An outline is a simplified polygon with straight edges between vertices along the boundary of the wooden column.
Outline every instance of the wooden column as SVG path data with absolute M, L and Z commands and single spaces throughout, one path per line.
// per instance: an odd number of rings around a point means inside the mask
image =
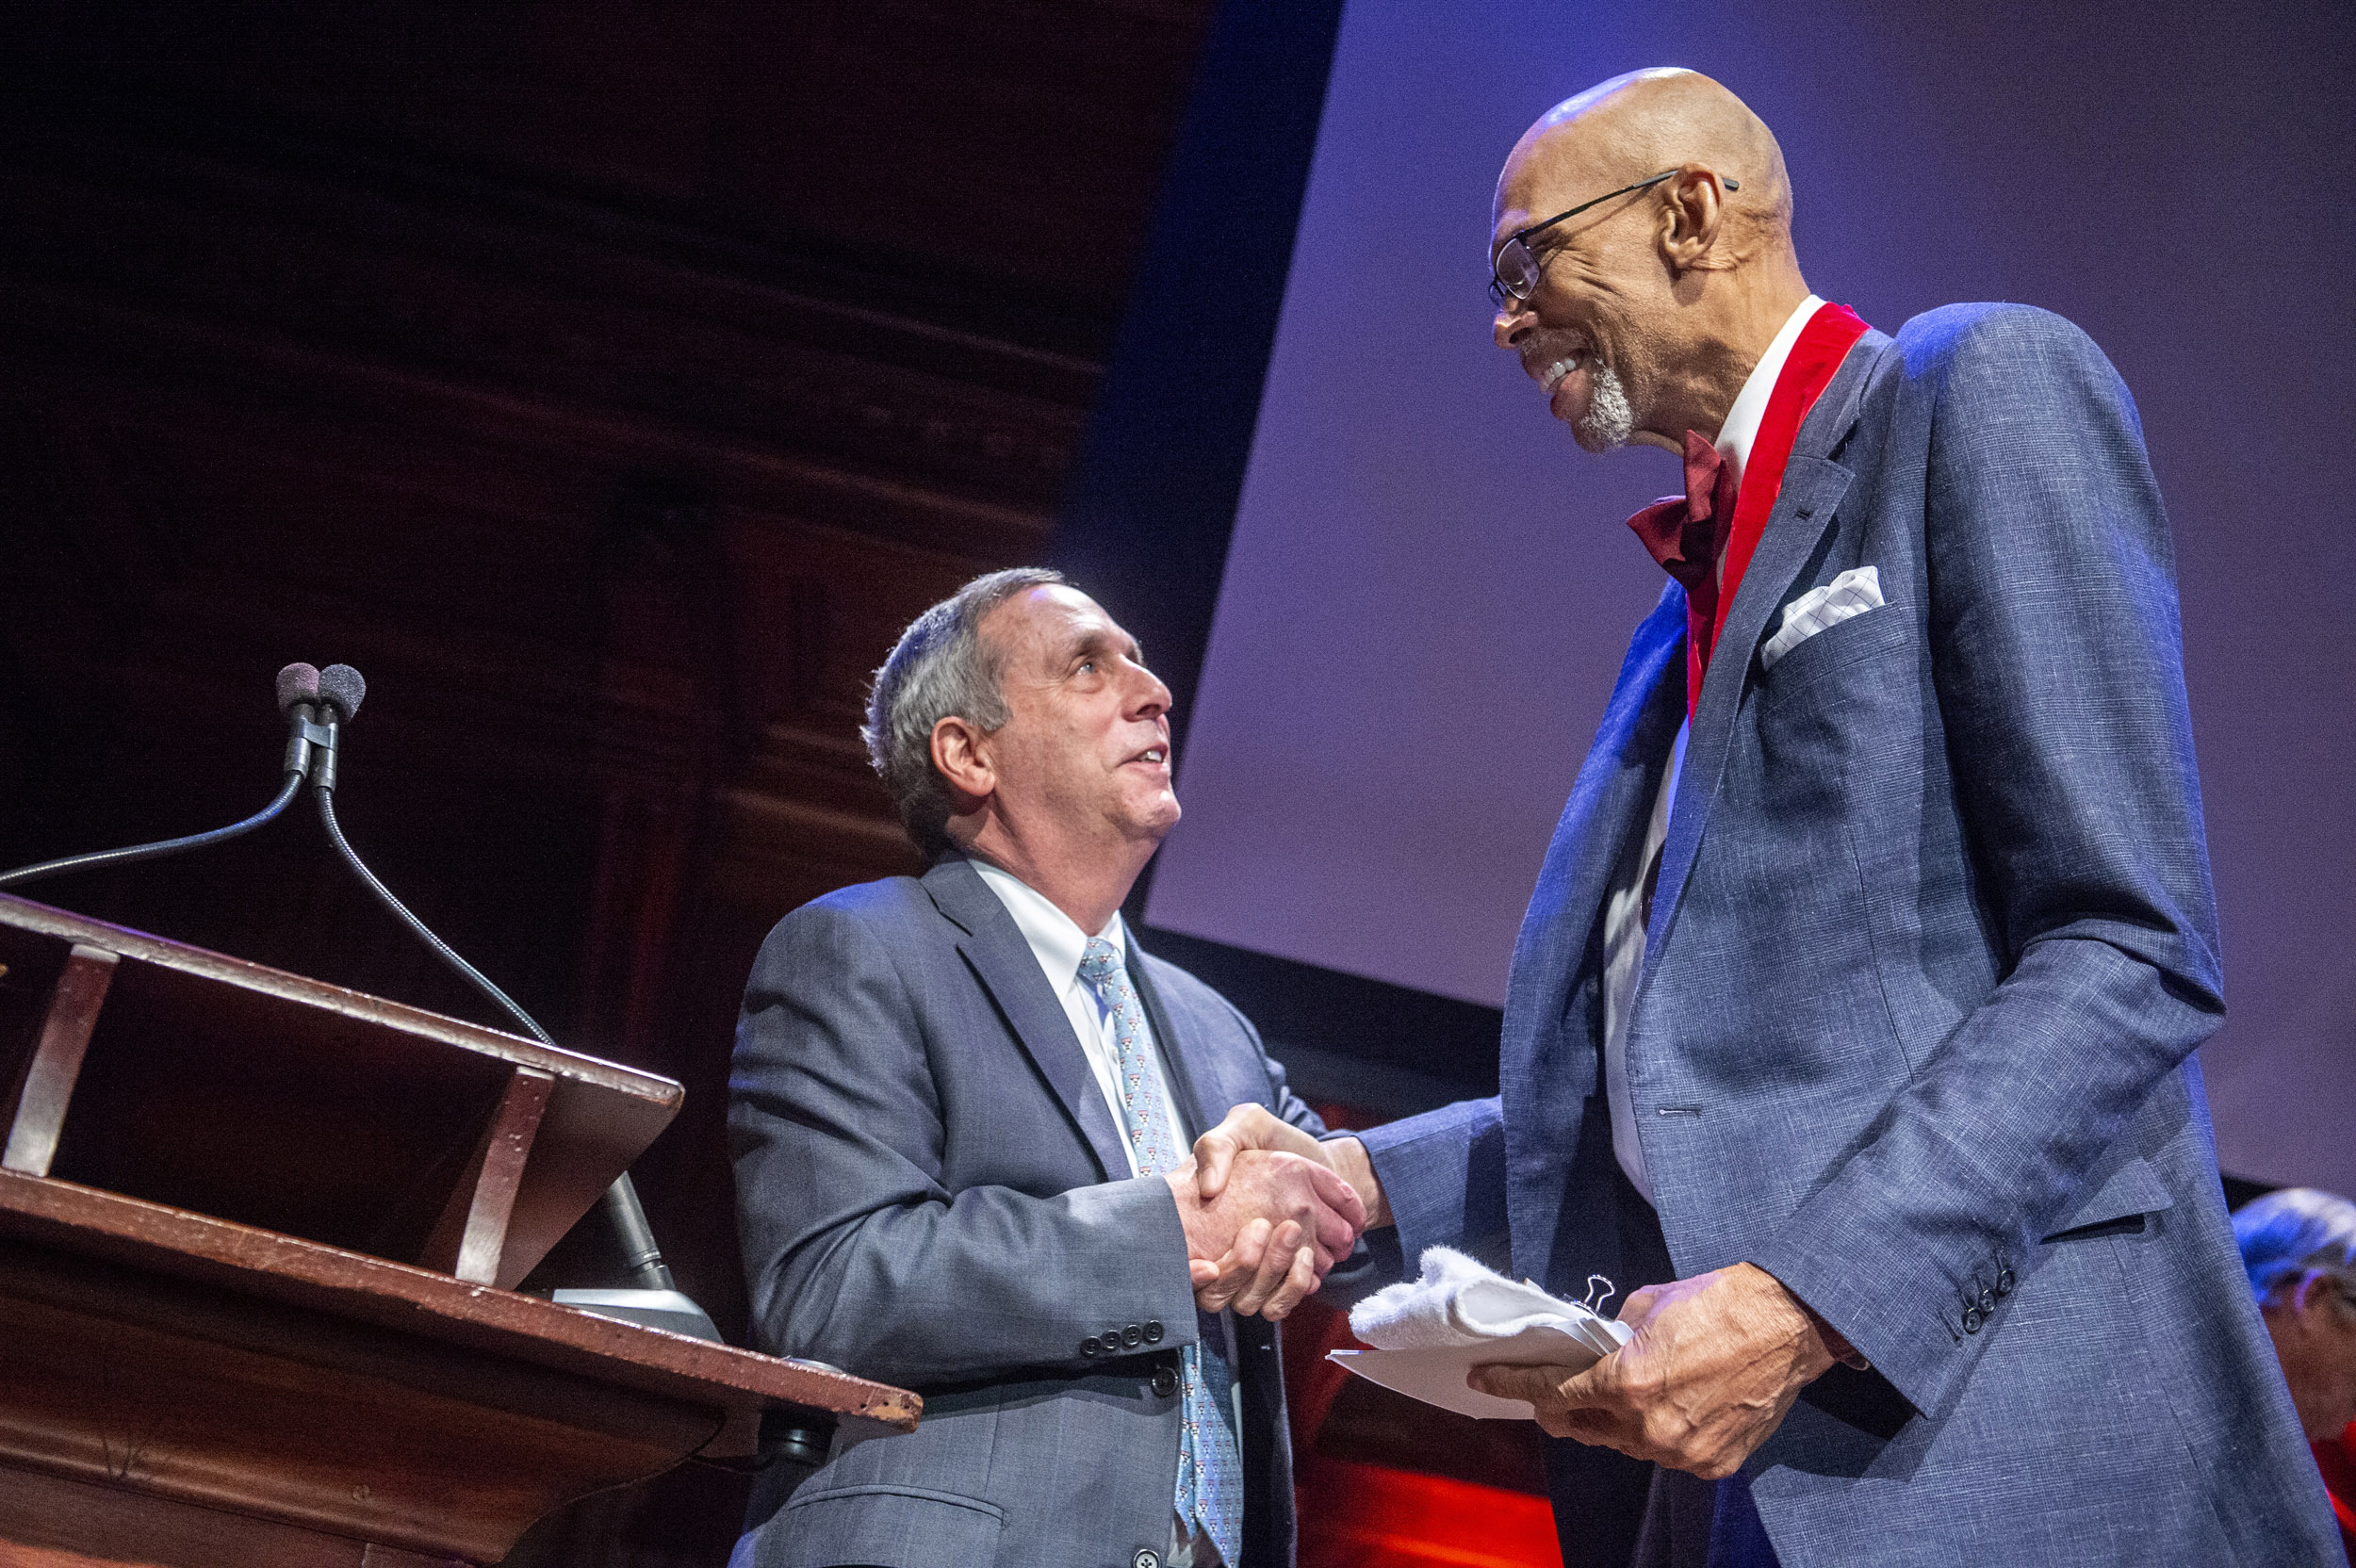
M 700 477 L 677 474 L 635 478 L 618 488 L 603 541 L 604 630 L 594 707 L 595 767 L 601 799 L 598 852 L 586 940 L 581 1037 L 593 1048 L 640 1065 L 664 1061 L 673 1054 L 664 1027 L 670 956 L 682 911 L 694 906 L 703 838 L 723 776 L 734 695 L 729 667 L 730 585 L 717 546 L 717 506 Z
M 496 1283 L 508 1224 L 553 1083 L 550 1073 L 518 1066 L 511 1072 L 505 1091 L 485 1122 L 473 1152 L 418 1259 L 422 1266 L 448 1272 L 471 1282 Z
M 111 951 L 78 943 L 73 946 L 53 992 L 37 1044 L 9 1111 L 8 1137 L 0 1167 L 33 1176 L 48 1175 L 85 1053 L 114 974 L 119 957 Z

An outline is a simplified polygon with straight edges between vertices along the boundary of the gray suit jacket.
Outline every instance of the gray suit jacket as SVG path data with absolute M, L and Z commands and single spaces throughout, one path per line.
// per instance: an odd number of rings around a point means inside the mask
M 2171 541 L 2130 396 L 2097 348 L 2066 320 L 2021 306 L 1961 305 L 1858 344 L 1807 420 L 1702 690 L 1671 823 L 1628 1044 L 1631 1097 L 1672 1261 L 1682 1277 L 1748 1259 L 1777 1277 L 1856 1344 L 1876 1370 L 1828 1374 L 1746 1467 L 1762 1518 L 1788 1568 L 1834 1563 L 2315 1563 L 2336 1560 L 2329 1512 L 2241 1273 L 2222 1204 L 2194 1048 L 2223 1012 L 2217 936 L 2181 662 Z M 1600 904 L 1612 867 L 1644 822 L 1684 709 L 1683 596 L 1674 586 L 1639 631 L 1547 856 L 1513 959 L 1499 1100 L 1448 1108 L 1367 1136 L 1410 1259 L 1427 1243 L 1509 1234 L 1513 1267 L 1562 1290 L 1615 1263 L 1610 1130 L 1600 1079 Z M 1815 634 L 1764 670 L 1756 655 L 1785 604 L 1846 569 L 1873 564 L 1887 603 Z
M 1066 1015 L 1011 916 L 968 862 L 952 858 L 920 878 L 897 877 L 829 893 L 784 918 L 766 940 L 746 988 L 732 1073 L 729 1124 L 756 1348 L 816 1359 L 925 1396 L 919 1430 L 839 1448 L 798 1486 L 781 1465 L 758 1482 L 736 1566 L 1001 1564 L 1001 1568 L 1123 1568 L 1168 1542 L 1180 1438 L 1175 1351 L 1199 1336 L 1181 1222 L 1163 1180 L 1128 1178 L 1121 1137 Z M 1131 943 L 1128 966 L 1168 1060 L 1181 1110 L 1199 1130 L 1248 1100 L 1314 1132 L 1322 1130 L 1239 1012 L 1193 977 Z M 1237 1321 L 1247 1481 L 1244 1568 L 1283 1568 L 1293 1560 L 1290 1459 L 1275 1328 L 1248 1317 Z

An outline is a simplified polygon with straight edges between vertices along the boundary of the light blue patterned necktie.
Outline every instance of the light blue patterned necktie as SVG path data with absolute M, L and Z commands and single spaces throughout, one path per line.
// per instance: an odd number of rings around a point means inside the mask
M 1232 1372 L 1223 1356 L 1200 1345 L 1182 1349 L 1182 1438 L 1174 1508 L 1180 1518 L 1199 1524 L 1230 1565 L 1240 1561 L 1243 1490 L 1238 1440 L 1233 1426 Z M 1152 1041 L 1139 1000 L 1112 944 L 1100 937 L 1088 941 L 1078 972 L 1095 990 L 1113 1024 L 1126 1133 L 1141 1175 L 1159 1175 L 1180 1163 L 1183 1156 L 1151 1062 Z M 1217 1321 L 1206 1316 L 1200 1321 L 1206 1334 Z

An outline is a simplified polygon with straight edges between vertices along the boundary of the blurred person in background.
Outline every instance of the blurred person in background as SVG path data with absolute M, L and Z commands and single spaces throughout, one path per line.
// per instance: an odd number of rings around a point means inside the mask
M 2233 1222 L 2250 1285 L 2275 1346 L 2291 1399 L 2325 1478 L 2348 1558 L 2356 1563 L 2356 1201 L 2311 1188 L 2289 1188 L 2267 1194 L 2236 1212 Z

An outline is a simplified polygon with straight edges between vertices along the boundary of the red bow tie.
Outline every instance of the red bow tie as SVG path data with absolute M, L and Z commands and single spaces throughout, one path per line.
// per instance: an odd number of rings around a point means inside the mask
M 1665 498 L 1635 514 L 1628 522 L 1656 560 L 1696 601 L 1707 596 L 1714 604 L 1716 568 L 1733 515 L 1736 493 L 1733 475 L 1713 445 L 1693 431 L 1688 431 L 1684 456 L 1685 496 Z
M 1689 612 L 1689 715 L 1697 700 L 1699 684 L 1711 652 L 1719 595 L 1718 567 L 1735 513 L 1736 486 L 1732 473 L 1711 443 L 1689 429 L 1684 456 L 1686 495 L 1662 498 L 1628 518 L 1629 525 L 1662 568 L 1686 590 Z

